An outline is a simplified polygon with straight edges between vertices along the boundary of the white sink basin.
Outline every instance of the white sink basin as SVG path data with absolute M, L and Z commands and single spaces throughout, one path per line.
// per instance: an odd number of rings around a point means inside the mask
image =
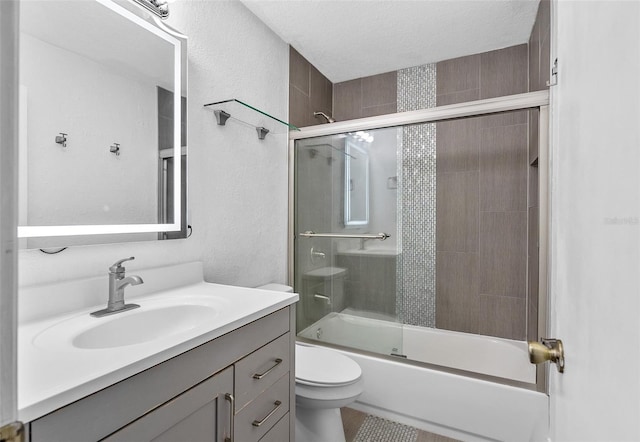
M 190 297 L 181 299 L 178 305 L 176 298 L 157 299 L 139 302 L 140 308 L 99 318 L 92 317 L 88 314 L 81 314 L 59 322 L 43 330 L 34 337 L 33 344 L 42 349 L 59 349 L 70 348 L 91 350 L 96 349 L 105 349 L 136 345 L 183 334 L 199 327 L 205 326 L 215 319 L 224 301 L 210 297 Z
M 216 314 L 215 308 L 193 305 L 178 305 L 134 312 L 127 316 L 115 317 L 108 322 L 103 322 L 77 335 L 71 342 L 74 347 L 87 349 L 120 347 L 126 345 L 132 345 L 157 339 L 194 328 L 202 322 L 212 319 Z

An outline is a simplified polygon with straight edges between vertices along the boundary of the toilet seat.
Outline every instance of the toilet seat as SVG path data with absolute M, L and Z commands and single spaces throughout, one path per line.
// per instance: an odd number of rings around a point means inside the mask
M 358 381 L 361 377 L 362 371 L 359 365 L 351 359 L 335 351 L 296 344 L 296 383 L 304 385 L 320 387 L 337 387 L 349 385 Z

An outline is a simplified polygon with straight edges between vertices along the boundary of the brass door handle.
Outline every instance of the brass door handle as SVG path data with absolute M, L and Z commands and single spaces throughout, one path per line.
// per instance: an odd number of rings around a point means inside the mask
M 529 361 L 534 364 L 539 364 L 548 361 L 555 363 L 559 372 L 563 374 L 565 365 L 563 344 L 561 340 L 557 339 L 551 339 L 541 338 L 540 342 L 532 341 L 528 342 Z

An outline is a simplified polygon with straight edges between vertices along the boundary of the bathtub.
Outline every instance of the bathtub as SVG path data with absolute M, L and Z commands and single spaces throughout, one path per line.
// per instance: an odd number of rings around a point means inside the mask
M 548 431 L 548 396 L 532 390 L 440 370 L 406 363 L 402 360 L 384 359 L 343 350 L 338 350 L 358 362 L 364 371 L 365 391 L 353 408 L 430 431 L 463 440 L 503 440 L 507 441 L 546 440 Z M 347 310 L 341 313 L 332 312 L 299 333 L 300 337 L 342 345 L 348 344 L 354 348 L 389 355 L 393 354 L 405 356 L 410 360 L 516 381 L 535 386 L 535 367 L 528 362 L 526 344 L 522 342 L 397 324 L 375 315 L 363 317 L 361 312 Z

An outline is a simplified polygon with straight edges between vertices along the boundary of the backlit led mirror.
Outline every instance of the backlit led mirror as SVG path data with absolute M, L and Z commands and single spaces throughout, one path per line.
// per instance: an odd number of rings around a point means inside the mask
M 20 58 L 19 235 L 23 247 L 32 248 L 186 237 L 186 75 L 186 39 L 133 2 L 116 2 L 108 0 L 49 0 L 20 2 Z

